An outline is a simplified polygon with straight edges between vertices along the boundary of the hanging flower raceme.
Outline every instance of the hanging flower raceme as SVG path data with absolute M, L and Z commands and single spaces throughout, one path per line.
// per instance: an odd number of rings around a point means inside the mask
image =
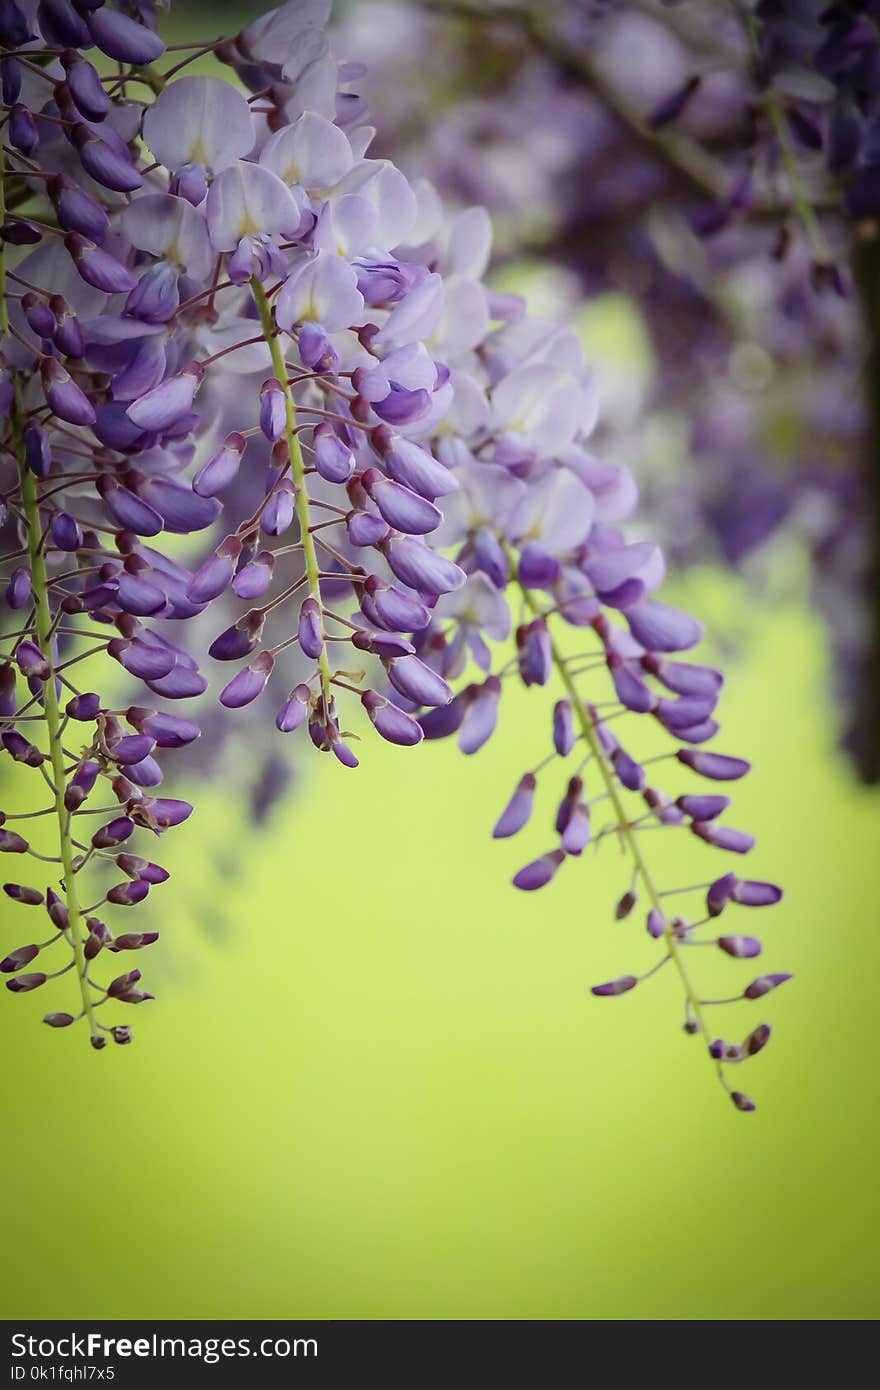
M 155 796 L 158 749 L 195 737 L 195 726 L 158 707 L 117 710 L 72 686 L 69 671 L 89 641 L 164 700 L 200 694 L 207 684 L 176 625 L 209 610 L 209 668 L 229 671 L 218 700 L 228 710 L 269 702 L 268 729 L 307 738 L 349 769 L 358 766 L 349 724 L 365 715 L 379 737 L 402 746 L 455 733 L 462 751 L 473 756 L 496 731 L 504 690 L 518 679 L 544 701 L 552 758 L 511 776 L 516 788 L 494 831 L 502 839 L 524 830 L 559 758 L 565 761 L 552 843 L 515 875 L 516 887 L 533 892 L 614 835 L 630 853 L 631 869 L 616 915 L 645 908 L 648 935 L 675 964 L 685 987 L 688 1029 L 699 1031 L 726 1086 L 725 1066 L 763 1048 L 765 1032 L 737 1045 L 717 1042 L 686 964 L 700 930 L 734 905 L 763 906 L 780 895 L 773 886 L 729 875 L 709 886 L 705 920 L 685 923 L 646 860 L 646 830 L 686 828 L 707 845 L 743 854 L 751 838 L 720 823 L 726 796 L 652 786 L 628 724 L 649 717 L 676 741 L 669 764 L 718 782 L 741 776 L 746 764 L 703 748 L 713 736 L 720 674 L 674 658 L 699 640 L 699 624 L 651 597 L 664 573 L 656 546 L 627 542 L 619 527 L 636 502 L 632 478 L 587 451 L 597 412 L 595 387 L 573 332 L 530 318 L 517 296 L 493 296 L 483 282 L 492 237 L 480 208 L 446 218 L 435 192 L 367 153 L 372 131 L 327 48 L 325 3 L 287 3 L 217 50 L 253 97 L 230 80 L 157 71 L 154 32 L 108 8 L 75 7 L 57 59 L 58 36 L 4 38 L 8 46 L 33 43 L 13 104 L 28 112 L 7 155 L 9 208 L 26 207 L 41 243 L 5 269 L 10 294 L 7 454 L 17 469 L 6 494 L 13 528 L 6 601 L 14 613 L 3 727 L 11 756 L 50 775 L 64 891 L 52 899 L 92 1023 L 92 912 L 77 891 L 83 870 L 111 857 L 129 877 L 101 900 L 133 906 L 164 871 L 122 849 L 138 825 L 160 832 L 184 816 L 179 804 Z M 159 550 L 163 534 L 208 533 L 211 548 L 187 571 Z M 118 805 L 87 843 L 77 821 L 104 778 Z M 126 64 L 136 65 L 157 94 L 146 110 L 127 98 Z M 106 85 L 87 71 L 90 42 L 124 66 Z M 753 938 L 727 933 L 714 941 L 728 957 L 756 955 Z M 588 655 L 567 656 L 566 627 L 589 635 Z M 136 979 L 110 984 L 99 1000 L 137 996 Z M 14 981 L 33 959 L 28 946 L 8 957 Z M 745 989 L 757 998 L 785 977 L 767 974 Z M 627 993 L 638 981 L 629 974 L 593 993 Z M 14 896 L 38 906 L 41 890 L 18 884 Z M 31 850 L 17 830 L 4 828 L 8 849 Z M 70 727 L 86 723 L 84 746 L 71 749 Z

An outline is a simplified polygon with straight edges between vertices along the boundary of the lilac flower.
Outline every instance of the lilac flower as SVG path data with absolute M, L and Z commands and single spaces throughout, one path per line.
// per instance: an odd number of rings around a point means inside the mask
M 63 866 L 77 859 L 44 900 L 58 939 L 71 951 L 81 1012 L 45 1015 L 54 1028 L 86 1019 L 93 1047 L 130 1040 L 128 1025 L 103 1024 L 94 1007 L 147 1001 L 136 970 L 94 987 L 84 966 L 154 943 L 156 932 L 113 930 L 82 910 L 81 877 L 105 860 L 120 872 L 98 901 L 134 910 L 169 874 L 137 851 L 136 836 L 165 833 L 190 817 L 191 803 L 159 795 L 164 751 L 192 744 L 200 732 L 192 720 L 141 704 L 117 711 L 97 692 L 60 694 L 68 669 L 89 653 L 80 634 L 165 701 L 201 694 L 207 683 L 188 647 L 187 622 L 208 609 L 211 659 L 244 663 L 220 689 L 219 705 L 234 713 L 272 688 L 275 726 L 355 769 L 349 711 L 399 747 L 456 733 L 462 753 L 473 755 L 494 735 L 507 691 L 525 685 L 554 753 L 522 775 L 492 834 L 500 841 L 527 830 L 541 777 L 556 802 L 555 844 L 516 872 L 514 886 L 530 893 L 547 886 L 565 863 L 590 862 L 612 835 L 630 861 L 614 914 L 621 920 L 644 901 L 649 935 L 685 985 L 689 1022 L 714 1046 L 685 957 L 700 927 L 663 906 L 642 833 L 687 829 L 713 847 L 744 853 L 754 842 L 722 821 L 728 798 L 664 785 L 682 765 L 713 781 L 734 781 L 748 770 L 744 761 L 697 747 L 714 736 L 720 672 L 669 658 L 700 640 L 699 622 L 653 597 L 665 569 L 659 549 L 620 530 L 636 502 L 635 484 L 623 465 L 605 465 L 588 451 L 597 419 L 597 386 L 574 331 L 529 317 L 519 299 L 489 293 L 482 281 L 491 250 L 488 218 L 475 207 L 448 218 L 431 188 L 413 185 L 390 161 L 370 157 L 367 117 L 326 47 L 324 4 L 286 4 L 217 49 L 256 101 L 219 76 L 164 75 L 152 66 L 165 49 L 142 13 L 56 0 L 37 7 L 35 42 L 62 49 L 65 81 L 40 90 L 40 112 L 31 112 L 28 83 L 9 70 L 12 193 L 39 204 L 10 239 L 38 247 L 15 264 L 31 298 L 13 302 L 16 344 L 2 380 L 9 458 L 23 460 L 3 492 L 28 541 L 26 574 L 16 538 L 5 585 L 17 635 L 0 687 L 1 748 L 24 767 L 68 767 L 52 816 Z M 775 885 L 730 876 L 707 889 L 708 915 L 775 902 Z M 145 106 L 126 95 L 126 80 L 103 85 L 83 52 L 93 45 L 127 69 L 145 69 L 156 99 Z M 636 721 L 649 714 L 674 742 L 669 759 L 639 763 Z M 16 993 L 48 983 L 25 946 L 7 957 Z M 741 1044 L 721 1044 L 717 1072 L 765 1043 L 762 1024 Z M 163 553 L 164 536 L 196 536 L 190 567 Z M 753 956 L 758 943 L 733 933 L 716 939 L 726 955 Z M 29 842 L 3 824 L 0 850 L 29 856 Z M 605 997 L 629 991 L 640 977 L 625 975 L 593 991 Z M 59 744 L 66 718 L 76 721 L 78 755 Z M 546 764 L 574 756 L 561 789 Z M 23 702 L 42 737 L 14 727 Z M 20 884 L 16 900 L 39 907 L 39 890 Z M 76 828 L 94 804 L 103 818 L 97 828 Z M 679 97 L 660 114 L 665 123 L 685 108 Z M 516 612 L 515 656 L 505 647 Z M 64 236 L 43 235 L 55 215 Z M 726 216 L 748 195 L 730 194 Z

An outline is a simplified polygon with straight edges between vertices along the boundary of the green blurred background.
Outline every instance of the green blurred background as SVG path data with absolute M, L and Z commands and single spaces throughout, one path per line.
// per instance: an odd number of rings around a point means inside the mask
M 869 1319 L 878 1315 L 874 985 L 877 976 L 880 798 L 855 785 L 835 750 L 835 712 L 823 701 L 825 653 L 818 622 L 767 575 L 761 589 L 705 571 L 673 586 L 673 595 L 742 643 L 731 668 L 720 747 L 752 757 L 757 772 L 737 789 L 735 822 L 760 836 L 749 871 L 784 882 L 787 900 L 771 913 L 739 917 L 738 929 L 763 928 L 766 969 L 793 969 L 797 980 L 723 1029 L 737 1036 L 765 1016 L 775 1026 L 772 1046 L 743 1070 L 742 1084 L 760 1103 L 756 1115 L 737 1115 L 715 1084 L 701 1048 L 682 1032 L 680 992 L 670 971 L 619 1001 L 594 1000 L 588 985 L 651 960 L 640 911 L 619 925 L 611 917 L 626 876 L 614 849 L 569 870 L 539 896 L 516 895 L 508 878 L 543 841 L 492 843 L 488 832 L 517 775 L 546 745 L 547 692 L 518 692 L 506 708 L 499 737 L 469 761 L 444 744 L 397 751 L 365 732 L 358 772 L 306 757 L 293 791 L 260 834 L 247 828 L 235 779 L 191 787 L 198 814 L 161 847 L 175 878 L 138 915 L 163 932 L 147 963 L 158 1002 L 130 1012 L 136 1045 L 92 1054 L 81 1039 L 39 1026 L 42 999 L 0 999 L 5 1062 L 3 1315 L 7 1318 Z M 664 862 L 666 883 L 710 872 L 719 860 L 692 840 Z M 589 320 L 594 351 L 634 351 L 616 312 Z M 702 977 L 724 989 L 757 973 L 752 966 L 710 960 Z M 3 901 L 2 941 L 25 940 L 24 912 Z

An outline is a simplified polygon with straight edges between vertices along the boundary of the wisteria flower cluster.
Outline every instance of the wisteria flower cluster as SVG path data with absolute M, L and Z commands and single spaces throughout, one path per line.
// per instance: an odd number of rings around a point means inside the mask
M 47 784 L 49 806 L 4 816 L 0 849 L 51 866 L 54 887 L 8 882 L 6 895 L 49 916 L 48 939 L 11 950 L 0 965 L 13 992 L 29 992 L 70 971 L 78 1003 L 45 1016 L 53 1028 L 85 1021 L 93 1047 L 131 1039 L 128 1024 L 104 1024 L 103 1006 L 147 1001 L 136 969 L 99 982 L 105 956 L 152 945 L 155 933 L 122 931 L 96 914 L 137 905 L 168 873 L 132 847 L 135 833 L 158 835 L 188 818 L 190 804 L 161 795 L 161 752 L 192 742 L 200 730 L 176 709 L 208 686 L 201 668 L 229 670 L 218 700 L 230 712 L 262 700 L 272 738 L 297 732 L 348 769 L 358 766 L 349 726 L 359 705 L 381 739 L 403 746 L 452 735 L 470 756 L 494 734 L 503 693 L 514 682 L 544 690 L 548 756 L 538 767 L 514 769 L 512 795 L 493 829 L 498 839 L 524 832 L 540 785 L 557 801 L 551 843 L 539 842 L 513 883 L 534 892 L 613 837 L 629 856 L 616 916 L 641 915 L 658 957 L 642 979 L 671 963 L 684 988 L 687 1032 L 698 1034 L 737 1109 L 755 1108 L 726 1070 L 764 1048 L 771 1029 L 762 1022 L 741 1042 L 718 1039 L 690 967 L 697 945 L 750 961 L 762 946 L 717 918 L 779 901 L 777 886 L 728 872 L 685 888 L 665 888 L 648 860 L 649 830 L 688 832 L 704 845 L 743 856 L 754 840 L 721 819 L 730 801 L 714 789 L 746 774 L 746 761 L 712 749 L 721 672 L 678 658 L 701 640 L 698 621 L 653 597 L 665 571 L 660 549 L 621 530 L 637 501 L 632 474 L 590 452 L 599 403 L 575 332 L 529 317 L 522 299 L 486 287 L 491 225 L 480 207 L 448 217 L 432 187 L 367 154 L 373 134 L 354 86 L 361 70 L 330 57 L 324 0 L 292 0 L 245 29 L 165 68 L 152 5 L 116 8 L 91 0 L 11 0 L 0 8 L 4 113 L 4 499 L 13 541 L 5 558 L 9 626 L 0 715 L 3 749 Z M 124 709 L 78 683 L 79 663 L 97 685 L 109 659 L 149 691 Z M 672 739 L 668 752 L 640 761 L 638 728 L 650 719 Z M 212 49 L 230 77 L 186 75 L 191 57 Z M 763 973 L 732 996 L 753 1001 L 790 977 Z M 641 980 L 630 973 L 592 988 L 599 998 L 630 992 Z M 188 636 L 214 622 L 206 660 Z M 35 848 L 28 826 L 52 825 L 52 845 Z M 168 539 L 198 533 L 210 549 L 182 550 Z M 682 893 L 702 904 L 688 919 L 675 906 Z M 242 507 L 245 478 L 258 500 Z
M 874 351 L 880 307 L 880 168 L 876 149 L 880 98 L 880 7 L 875 1 L 773 0 L 616 0 L 615 4 L 521 0 L 372 0 L 351 10 L 344 34 L 371 67 L 365 86 L 402 166 L 427 172 L 446 197 L 484 203 L 494 215 L 503 254 L 531 253 L 579 278 L 587 294 L 622 291 L 644 324 L 652 351 L 651 377 L 637 403 L 626 397 L 641 458 L 640 485 L 672 566 L 727 563 L 758 583 L 793 539 L 809 559 L 810 603 L 826 621 L 841 744 L 866 782 L 880 781 L 880 559 L 876 539 L 880 503 L 874 459 L 880 396 Z M 394 54 L 430 50 L 436 75 L 429 112 Z M 619 426 L 602 444 L 614 457 L 625 446 Z

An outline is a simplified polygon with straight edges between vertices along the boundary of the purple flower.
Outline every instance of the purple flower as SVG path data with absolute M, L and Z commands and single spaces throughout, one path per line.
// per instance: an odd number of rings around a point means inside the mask
M 228 708 L 239 708 L 250 703 L 262 693 L 274 664 L 274 658 L 270 652 L 262 651 L 250 664 L 245 667 L 225 686 L 220 695 L 220 702 Z
M 406 747 L 414 746 L 424 738 L 422 729 L 416 720 L 380 695 L 372 691 L 367 691 L 360 699 L 373 725 L 381 736 L 389 742 Z
M 522 868 L 513 878 L 514 886 L 524 891 L 534 891 L 548 884 L 553 878 L 566 857 L 564 851 L 558 850 L 546 854 Z

